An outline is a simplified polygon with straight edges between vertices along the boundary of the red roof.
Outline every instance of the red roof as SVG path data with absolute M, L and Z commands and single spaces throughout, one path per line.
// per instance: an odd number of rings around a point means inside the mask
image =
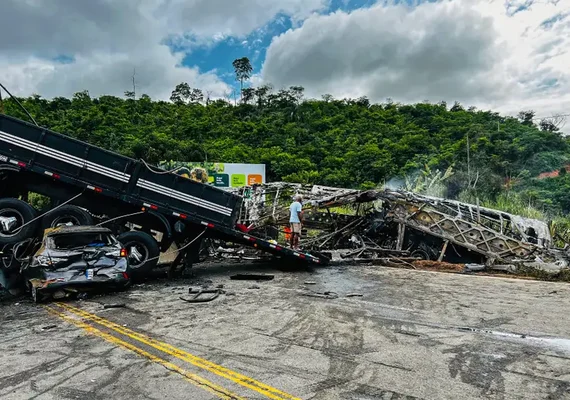
M 559 171 L 561 170 L 556 170 L 554 171 L 548 172 L 544 172 L 540 174 L 539 173 L 538 179 L 552 178 L 560 176 L 559 175 Z M 566 165 L 565 168 L 567 172 L 570 172 L 570 165 Z

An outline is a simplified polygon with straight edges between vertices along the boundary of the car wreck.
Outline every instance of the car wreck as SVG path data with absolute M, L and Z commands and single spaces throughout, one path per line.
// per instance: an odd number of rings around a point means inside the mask
M 106 290 L 120 290 L 128 287 L 130 283 L 130 275 L 129 262 L 127 251 L 119 241 L 114 237 L 109 229 L 95 226 L 62 226 L 55 228 L 46 229 L 42 240 L 32 240 L 22 243 L 22 250 L 16 249 L 19 253 L 16 259 L 22 279 L 29 290 L 35 303 L 51 299 L 59 299 L 74 296 L 82 292 Z
M 550 264 L 558 268 L 568 267 L 570 258 L 566 249 L 555 247 L 548 226 L 545 222 L 475 205 L 452 200 L 421 195 L 405 191 L 388 189 L 363 191 L 314 185 L 305 185 L 280 182 L 237 189 L 238 193 L 244 197 L 239 223 L 258 234 L 277 239 L 277 233 L 283 232 L 288 223 L 288 206 L 294 194 L 300 194 L 304 197 L 305 227 L 306 231 L 301 244 L 304 249 L 328 254 L 341 260 L 370 259 L 386 257 L 409 257 L 416 259 L 483 264 L 487 266 L 502 264 Z

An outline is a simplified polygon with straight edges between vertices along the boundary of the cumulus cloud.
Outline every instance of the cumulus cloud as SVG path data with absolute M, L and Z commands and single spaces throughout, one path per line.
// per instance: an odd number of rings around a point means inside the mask
M 570 0 L 460 0 L 418 1 L 414 7 L 403 5 L 404 1 L 380 0 L 373 6 L 349 12 L 326 13 L 330 0 L 52 0 L 3 0 L 0 18 L 0 80 L 20 95 L 38 93 L 45 97 L 64 96 L 86 89 L 93 95 L 109 94 L 120 95 L 131 88 L 131 75 L 136 67 L 137 93 L 146 93 L 155 98 L 167 99 L 175 85 L 183 81 L 219 97 L 232 90 L 215 71 L 203 71 L 182 65 L 182 60 L 200 46 L 229 38 L 251 50 L 253 32 L 263 32 L 269 22 L 291 17 L 294 28 L 274 38 L 267 51 L 263 69 L 252 81 L 256 83 L 271 82 L 275 87 L 303 85 L 311 97 L 329 93 L 339 97 L 356 97 L 364 95 L 378 102 L 388 98 L 403 102 L 447 100 L 511 113 L 533 108 L 540 115 L 570 111 Z
M 294 22 L 303 20 L 315 12 L 324 10 L 329 0 L 166 0 L 160 9 L 160 15 L 167 17 L 171 20 L 171 28 L 178 32 L 184 32 L 193 39 L 198 41 L 233 36 L 243 36 L 263 26 L 277 15 L 282 14 L 289 16 Z
M 60 63 L 34 58 L 27 59 L 19 63 L 11 63 L 5 66 L 0 66 L 2 81 L 6 82 L 11 91 L 18 95 L 37 93 L 44 97 L 67 96 L 82 90 L 88 90 L 91 95 L 96 96 L 110 94 L 121 96 L 124 91 L 132 90 L 132 78 L 134 72 L 137 95 L 148 94 L 153 98 L 168 99 L 174 87 L 181 82 L 187 82 L 194 86 L 210 92 L 214 97 L 221 96 L 228 90 L 228 86 L 213 72 L 201 73 L 197 68 L 177 67 L 182 59 L 182 54 L 172 54 L 167 47 L 161 46 L 145 54 L 140 54 L 135 60 L 128 54 L 93 53 L 87 57 L 81 56 L 76 57 L 73 63 Z
M 175 85 L 183 81 L 209 92 L 216 98 L 231 90 L 214 71 L 200 71 L 195 67 L 181 66 L 183 57 L 193 49 L 187 45 L 174 54 L 167 44 L 168 39 L 184 41 L 187 37 L 199 44 L 215 41 L 225 37 L 241 37 L 265 24 L 279 13 L 284 13 L 294 18 L 304 18 L 315 10 L 321 9 L 324 0 L 260 0 L 256 1 L 238 0 L 52 0 L 48 2 L 37 0 L 3 0 L 0 18 L 0 80 L 19 95 L 38 93 L 45 97 L 69 96 L 75 92 L 86 89 L 93 95 L 109 94 L 118 95 L 132 88 L 131 77 L 136 68 L 137 93 L 146 93 L 156 98 L 167 99 Z
M 318 96 L 327 93 L 340 97 L 354 97 L 365 95 L 378 102 L 389 98 L 404 102 L 424 101 L 455 101 L 510 113 L 533 107 L 539 114 L 570 111 L 570 74 L 569 66 L 570 32 L 570 0 L 443 0 L 436 2 L 423 2 L 414 7 L 384 1 L 367 9 L 311 16 L 299 27 L 274 38 L 268 50 L 261 77 L 277 86 L 304 85 L 309 95 Z

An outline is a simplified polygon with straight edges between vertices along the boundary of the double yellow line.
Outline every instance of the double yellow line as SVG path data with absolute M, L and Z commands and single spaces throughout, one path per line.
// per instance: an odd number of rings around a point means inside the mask
M 256 380 L 204 359 L 177 348 L 167 343 L 162 342 L 143 334 L 139 333 L 83 310 L 64 303 L 55 303 L 60 307 L 75 316 L 107 328 L 113 332 L 119 334 L 183 361 L 256 392 L 272 400 L 300 400 L 300 399 Z M 244 399 L 244 398 L 218 385 L 179 367 L 132 344 L 82 321 L 72 317 L 50 306 L 45 306 L 49 312 L 83 329 L 89 333 L 106 340 L 114 344 L 132 351 L 181 375 L 190 382 L 214 394 L 223 399 Z

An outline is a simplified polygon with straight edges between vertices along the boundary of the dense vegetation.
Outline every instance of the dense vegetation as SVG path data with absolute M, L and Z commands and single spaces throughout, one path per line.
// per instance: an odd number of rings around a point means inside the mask
M 86 92 L 76 93 L 71 99 L 58 97 L 48 101 L 37 95 L 19 99 L 40 125 L 118 152 L 153 163 L 168 160 L 266 163 L 269 180 L 285 180 L 345 187 L 369 188 L 398 183 L 438 180 L 439 194 L 466 200 L 479 199 L 490 206 L 509 198 L 503 208 L 532 205 L 541 212 L 550 215 L 570 212 L 570 175 L 562 174 L 557 178 L 536 180 L 538 173 L 559 169 L 570 160 L 569 142 L 550 121 L 535 121 L 533 112 L 522 112 L 518 118 L 505 117 L 493 112 L 465 109 L 458 103 L 453 105 L 422 103 L 411 105 L 393 103 L 373 104 L 366 98 L 338 100 L 326 95 L 320 100 L 304 99 L 301 86 L 275 92 L 268 86 L 243 89 L 242 100 L 208 100 L 200 90 L 181 84 L 176 87 L 170 101 L 155 101 L 145 94 L 135 100 L 134 92 L 125 92 L 125 98 L 109 96 L 93 98 Z M 4 112 L 22 119 L 28 118 L 12 99 L 4 99 Z

